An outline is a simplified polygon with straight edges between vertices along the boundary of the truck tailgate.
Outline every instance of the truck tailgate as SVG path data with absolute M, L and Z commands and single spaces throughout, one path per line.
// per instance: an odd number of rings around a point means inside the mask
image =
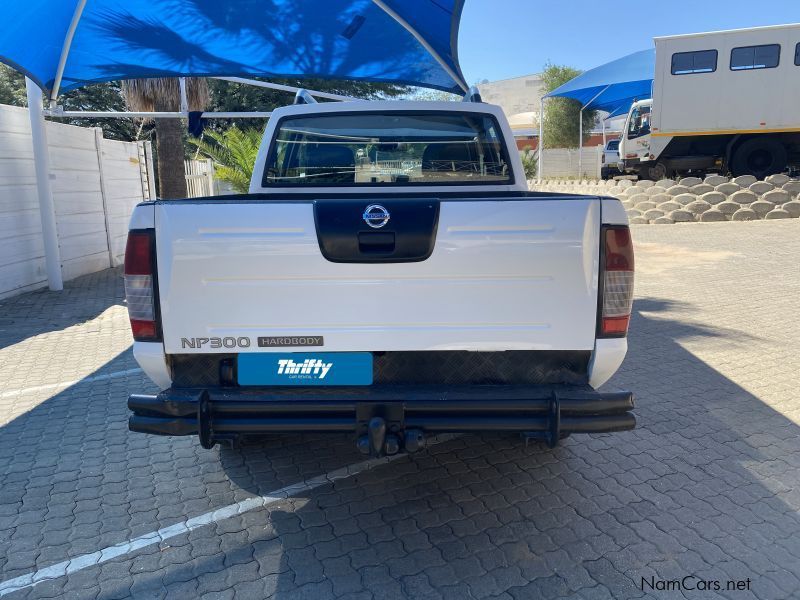
M 160 201 L 155 207 L 159 302 L 165 347 L 167 354 L 218 353 L 243 352 L 275 351 L 287 348 L 259 347 L 258 337 L 322 337 L 324 351 L 474 350 L 592 350 L 595 340 L 601 202 L 596 198 L 518 198 L 475 200 L 440 200 L 434 250 L 427 259 L 413 263 L 341 263 L 328 261 L 321 252 L 315 225 L 314 203 L 310 201 Z

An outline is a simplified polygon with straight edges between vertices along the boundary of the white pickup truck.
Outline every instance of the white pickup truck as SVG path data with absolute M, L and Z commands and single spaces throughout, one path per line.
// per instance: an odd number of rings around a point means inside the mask
M 420 449 L 428 435 L 443 432 L 508 431 L 541 438 L 552 446 L 568 434 L 631 430 L 635 425 L 630 391 L 595 391 L 618 369 L 624 357 L 633 290 L 633 251 L 625 212 L 617 199 L 529 192 L 513 137 L 502 111 L 472 95 L 463 103 L 415 101 L 300 103 L 274 111 L 266 129 L 248 195 L 149 201 L 136 207 L 131 222 L 125 261 L 125 281 L 136 360 L 162 391 L 156 395 L 130 395 L 130 430 L 159 435 L 197 435 L 205 448 L 220 442 L 235 444 L 245 435 L 281 432 L 352 432 L 361 452 L 377 455 Z

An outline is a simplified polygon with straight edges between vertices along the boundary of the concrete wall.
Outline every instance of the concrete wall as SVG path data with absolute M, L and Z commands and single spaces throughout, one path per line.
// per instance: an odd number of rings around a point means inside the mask
M 543 176 L 546 179 L 559 178 L 583 178 L 596 179 L 600 177 L 600 171 L 603 146 L 582 148 L 582 160 L 579 173 L 579 149 L 552 149 L 544 148 Z
M 47 122 L 52 185 L 64 280 L 120 264 L 123 256 L 129 218 L 134 205 L 149 197 L 143 144 L 121 142 L 103 139 L 101 130 Z M 29 121 L 27 109 L 0 105 L 0 298 L 46 285 L 46 272 Z

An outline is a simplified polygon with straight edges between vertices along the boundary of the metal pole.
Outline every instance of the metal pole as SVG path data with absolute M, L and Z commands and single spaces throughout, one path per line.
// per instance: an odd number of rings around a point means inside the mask
M 50 97 L 50 104 L 53 105 L 56 103 L 62 80 L 67 59 L 70 51 L 72 40 L 86 4 L 87 0 L 78 0 L 69 26 L 65 36 L 58 62 Z
M 606 137 L 606 121 L 605 119 L 601 119 L 602 125 L 603 146 L 604 150 L 607 142 Z
M 278 84 L 239 77 L 215 77 L 215 79 L 254 86 L 267 88 L 296 93 L 303 88 Z M 361 99 L 352 97 L 312 90 L 306 90 L 310 95 L 340 101 L 355 101 Z
M 465 92 L 469 92 L 469 87 L 461 74 L 455 72 L 443 59 L 440 55 L 426 40 L 420 33 L 413 28 L 409 22 L 404 19 L 395 11 L 382 0 L 373 0 L 371 1 L 410 33 L 425 50 L 432 56 L 460 88 Z
M 26 77 L 26 86 L 36 178 L 45 257 L 45 263 L 49 288 L 54 291 L 59 291 L 63 289 L 60 254 L 53 197 L 50 182 L 49 154 L 45 126 L 45 122 L 42 107 L 43 97 L 41 89 L 31 80 Z
M 538 149 L 537 176 L 538 183 L 542 183 L 543 171 L 543 160 L 544 140 L 543 133 L 544 111 L 544 107 L 545 97 L 543 96 L 540 100 L 539 130 Z
M 582 149 L 583 139 L 582 141 L 583 133 L 583 123 L 582 119 L 583 115 L 583 107 L 579 112 L 579 145 L 578 168 L 578 178 L 580 179 L 582 176 Z
M 54 109 L 49 109 L 44 112 L 46 116 L 57 118 L 169 118 L 188 118 L 188 112 L 176 111 L 157 112 L 143 111 L 134 112 L 116 111 L 66 111 L 61 109 L 61 106 Z M 201 117 L 205 119 L 212 118 L 230 119 L 239 118 L 270 118 L 271 112 L 254 111 L 250 112 L 243 112 L 231 111 L 229 112 L 203 112 Z

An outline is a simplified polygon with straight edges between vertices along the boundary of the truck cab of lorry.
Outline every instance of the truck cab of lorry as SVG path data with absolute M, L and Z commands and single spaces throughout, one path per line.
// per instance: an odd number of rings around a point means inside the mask
M 244 435 L 280 432 L 351 432 L 362 452 L 378 455 L 418 449 L 427 436 L 442 432 L 509 431 L 540 437 L 553 445 L 570 433 L 620 431 L 634 427 L 630 391 L 598 391 L 624 360 L 633 289 L 633 253 L 625 212 L 617 199 L 529 192 L 513 135 L 500 108 L 480 102 L 475 94 L 466 102 L 358 102 L 299 104 L 274 110 L 266 129 L 247 195 L 144 202 L 133 213 L 124 269 L 136 359 L 162 392 L 129 396 L 130 430 L 159 435 L 198 435 L 203 446 L 239 441 Z
M 653 102 L 651 98 L 633 102 L 623 127 L 619 143 L 620 168 L 625 172 L 632 173 L 637 173 L 644 178 L 656 180 L 661 179 L 667 176 L 667 170 L 663 165 L 651 164 L 651 143 L 652 139 L 651 120 Z

